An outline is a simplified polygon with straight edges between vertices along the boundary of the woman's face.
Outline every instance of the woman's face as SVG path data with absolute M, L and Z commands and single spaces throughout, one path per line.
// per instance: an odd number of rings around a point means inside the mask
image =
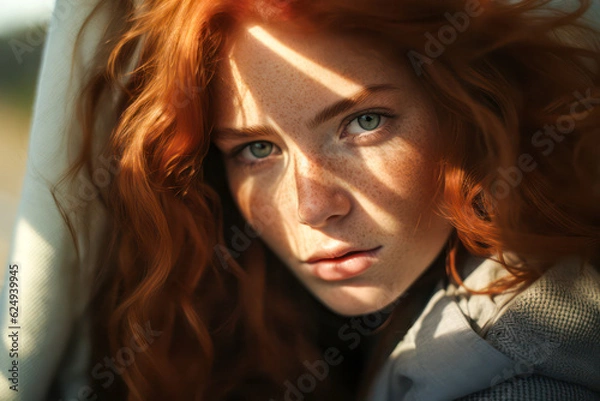
M 403 293 L 433 261 L 442 249 L 451 231 L 450 225 L 435 213 L 437 165 L 435 144 L 438 136 L 436 117 L 429 99 L 408 66 L 382 45 L 372 39 L 326 34 L 303 34 L 266 25 L 246 25 L 235 38 L 220 66 L 217 87 L 217 119 L 213 141 L 223 153 L 231 192 L 243 216 L 258 231 L 265 242 L 309 290 L 332 310 L 345 315 L 370 313 L 388 305 Z

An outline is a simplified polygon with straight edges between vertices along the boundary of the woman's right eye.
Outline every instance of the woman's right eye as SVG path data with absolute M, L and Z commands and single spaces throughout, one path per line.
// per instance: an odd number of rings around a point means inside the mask
M 273 154 L 275 145 L 273 143 L 266 141 L 255 141 L 247 144 L 241 148 L 238 153 L 238 157 L 249 163 L 257 162 L 259 159 L 263 159 Z

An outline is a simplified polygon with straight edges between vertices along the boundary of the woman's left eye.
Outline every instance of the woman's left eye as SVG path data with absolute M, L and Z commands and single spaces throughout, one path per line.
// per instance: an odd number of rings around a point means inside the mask
M 272 153 L 273 149 L 273 144 L 269 142 L 263 141 L 256 141 L 246 146 L 248 150 L 254 158 L 259 159 L 267 157 Z
M 386 117 L 382 115 L 377 113 L 365 113 L 355 118 L 347 125 L 346 132 L 353 135 L 359 134 L 366 131 L 372 131 L 378 128 Z

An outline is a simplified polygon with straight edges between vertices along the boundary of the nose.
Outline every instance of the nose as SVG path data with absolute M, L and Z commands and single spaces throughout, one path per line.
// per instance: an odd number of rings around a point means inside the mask
M 321 161 L 302 157 L 296 157 L 294 165 L 294 177 L 297 196 L 297 212 L 299 222 L 314 228 L 319 228 L 342 218 L 350 212 L 352 204 L 349 194 L 346 189 L 340 186 L 340 177 L 336 176 L 327 165 Z

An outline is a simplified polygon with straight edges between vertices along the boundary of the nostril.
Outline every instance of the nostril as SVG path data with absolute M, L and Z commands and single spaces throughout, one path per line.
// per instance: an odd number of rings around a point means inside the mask
M 303 195 L 299 193 L 298 200 L 298 218 L 301 223 L 313 227 L 321 227 L 347 215 L 350 211 L 351 207 L 351 201 L 348 195 L 344 194 L 337 190 L 328 189 L 317 194 L 313 193 Z
M 342 181 L 327 168 L 327 164 L 322 160 L 300 156 L 294 158 L 293 169 L 293 177 L 296 193 L 298 218 L 300 223 L 317 228 L 333 222 L 349 212 L 351 203 L 349 193 L 343 188 Z

